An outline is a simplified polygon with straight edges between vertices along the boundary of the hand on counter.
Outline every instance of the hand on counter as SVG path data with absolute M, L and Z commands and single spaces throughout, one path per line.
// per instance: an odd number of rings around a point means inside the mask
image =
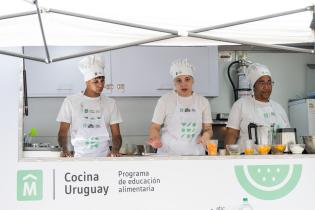
M 61 157 L 73 157 L 73 153 L 72 152 L 67 150 L 63 150 L 61 153 Z
M 150 138 L 147 142 L 147 144 L 151 145 L 152 147 L 156 149 L 162 147 L 162 144 L 160 138 L 156 137 L 154 137 Z
M 109 157 L 118 157 L 123 156 L 118 152 L 113 151 L 109 152 L 110 153 L 106 156 Z

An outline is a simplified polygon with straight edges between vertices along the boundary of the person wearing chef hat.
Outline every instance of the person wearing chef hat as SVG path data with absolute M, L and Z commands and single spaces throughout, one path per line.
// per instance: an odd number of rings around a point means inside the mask
M 185 59 L 181 59 L 173 62 L 170 68 L 170 72 L 176 89 L 164 95 L 159 99 L 155 109 L 151 125 L 149 129 L 149 137 L 148 144 L 158 149 L 157 154 L 180 155 L 204 155 L 206 141 L 212 137 L 212 122 L 210 105 L 208 100 L 204 97 L 192 91 L 194 80 L 194 67 Z
M 72 155 L 68 149 L 67 134 L 70 128 L 71 140 L 74 150 L 74 157 L 95 157 L 118 156 L 122 141 L 119 125 L 122 121 L 120 113 L 116 104 L 115 100 L 107 97 L 101 96 L 105 83 L 105 76 L 104 72 L 105 66 L 102 57 L 99 55 L 92 55 L 83 58 L 79 63 L 79 69 L 83 75 L 86 87 L 84 92 L 66 97 L 57 116 L 57 121 L 60 122 L 60 126 L 58 136 L 58 140 L 63 152 L 63 156 L 67 157 Z M 110 139 L 109 129 L 111 131 L 112 141 Z M 112 150 L 110 151 L 109 147 L 112 142 Z
M 252 63 L 248 68 L 248 76 L 250 80 L 252 92 L 253 92 L 252 96 L 245 97 L 241 98 L 234 103 L 230 112 L 227 124 L 227 131 L 225 139 L 225 145 L 238 143 L 241 147 L 242 150 L 244 150 L 244 146 L 245 140 L 249 140 L 248 131 L 248 127 L 249 123 L 254 123 L 257 125 L 269 126 L 267 127 L 273 126 L 273 129 L 284 128 L 290 127 L 289 121 L 286 113 L 280 104 L 270 99 L 272 88 L 274 82 L 271 75 L 270 70 L 265 66 L 261 64 L 257 63 Z

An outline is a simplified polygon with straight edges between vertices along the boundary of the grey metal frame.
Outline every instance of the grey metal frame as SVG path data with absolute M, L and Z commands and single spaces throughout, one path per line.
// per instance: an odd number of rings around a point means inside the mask
M 202 28 L 193 30 L 186 32 L 181 32 L 173 30 L 154 27 L 137 24 L 121 21 L 87 15 L 76 13 L 55 9 L 41 9 L 38 5 L 38 0 L 33 1 L 36 7 L 36 11 L 25 12 L 2 16 L 0 16 L 0 20 L 4 19 L 13 18 L 36 14 L 38 15 L 42 37 L 45 49 L 46 57 L 45 59 L 7 51 L 0 50 L 0 54 L 22 58 L 46 63 L 51 63 L 60 61 L 84 56 L 108 51 L 118 49 L 139 45 L 147 43 L 169 39 L 181 36 L 185 36 L 218 41 L 226 42 L 249 45 L 257 46 L 275 49 L 278 49 L 296 52 L 310 53 L 313 54 L 315 53 L 314 49 L 308 49 L 278 45 L 267 44 L 259 43 L 227 38 L 198 34 L 199 33 L 212 30 L 219 29 L 242 24 L 263 20 L 307 11 L 314 11 L 314 6 L 309 6 L 304 8 L 293 10 L 283 12 L 249 19 Z M 53 58 L 50 57 L 47 43 L 41 16 L 41 12 L 50 12 L 58 14 L 71 16 L 75 17 L 121 25 L 131 27 L 160 32 L 167 33 L 170 35 L 165 35 L 123 44 L 110 47 L 101 48 L 96 50 L 91 50 L 80 53 L 70 55 L 61 57 Z
M 46 37 L 44 31 L 41 15 L 40 9 L 38 5 L 38 1 L 36 0 L 34 2 L 34 3 L 36 6 L 38 18 L 40 26 L 41 33 L 45 49 L 46 57 L 47 58 L 46 62 L 50 62 L 51 59 L 50 58 L 49 52 L 46 40 Z

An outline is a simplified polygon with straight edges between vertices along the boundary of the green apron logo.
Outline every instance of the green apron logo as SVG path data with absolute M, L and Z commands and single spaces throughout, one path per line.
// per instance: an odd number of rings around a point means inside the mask
M 182 122 L 181 125 L 181 138 L 185 138 L 190 139 L 195 137 L 196 133 L 196 123 L 194 122 Z
M 285 196 L 291 192 L 297 184 L 300 178 L 302 170 L 302 165 L 298 164 L 292 165 L 287 164 L 285 165 L 259 165 L 239 166 L 235 166 L 235 173 L 238 180 L 243 189 L 249 193 L 257 198 L 265 200 L 273 200 L 281 198 Z
M 25 201 L 42 200 L 43 186 L 42 170 L 19 170 L 17 173 L 17 200 L 20 201 Z

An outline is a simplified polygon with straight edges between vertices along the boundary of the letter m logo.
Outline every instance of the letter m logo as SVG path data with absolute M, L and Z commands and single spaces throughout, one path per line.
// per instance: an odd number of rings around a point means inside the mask
M 42 171 L 40 170 L 19 170 L 17 173 L 17 200 L 20 201 L 25 201 L 42 200 L 43 188 L 43 182 Z

